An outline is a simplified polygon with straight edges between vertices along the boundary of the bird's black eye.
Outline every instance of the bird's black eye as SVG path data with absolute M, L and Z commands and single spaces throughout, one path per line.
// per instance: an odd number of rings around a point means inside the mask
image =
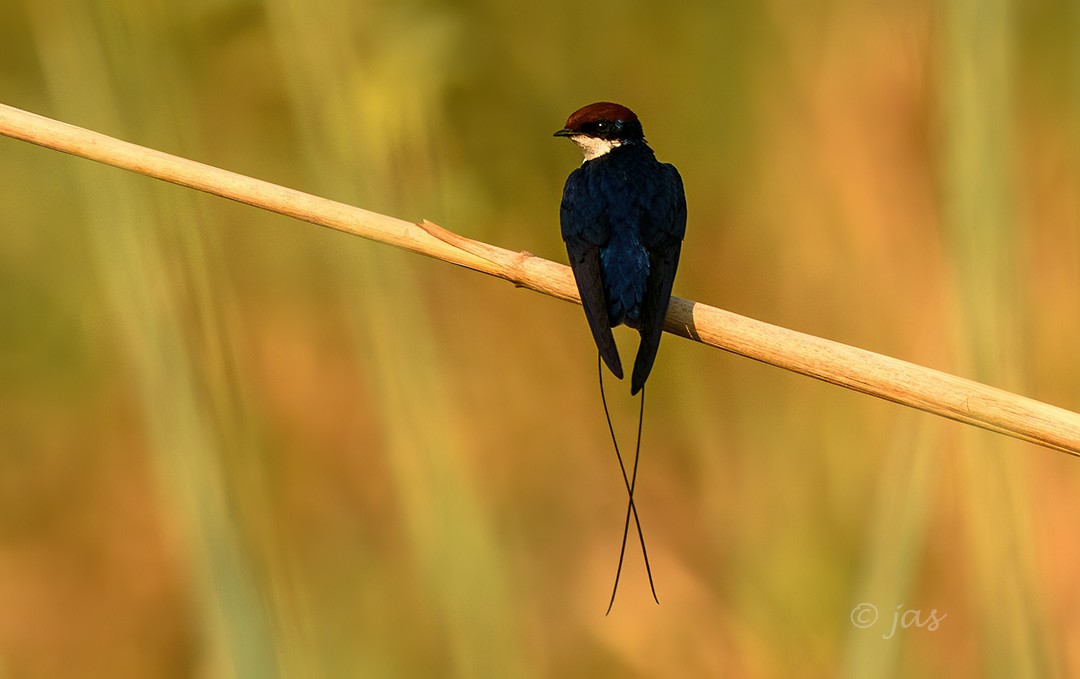
M 618 129 L 617 122 L 602 120 L 588 123 L 582 126 L 582 131 L 589 135 L 604 138 L 606 138 Z

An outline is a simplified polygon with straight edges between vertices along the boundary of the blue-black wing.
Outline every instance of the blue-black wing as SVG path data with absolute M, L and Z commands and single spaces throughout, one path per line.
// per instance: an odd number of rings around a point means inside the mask
M 657 189 L 655 195 L 642 197 L 643 205 L 640 233 L 641 241 L 649 255 L 650 266 L 643 304 L 639 332 L 641 337 L 632 376 L 631 393 L 636 394 L 643 386 L 652 368 L 663 332 L 664 320 L 670 299 L 686 225 L 687 211 L 682 179 L 676 168 L 669 164 L 660 164 L 660 181 L 653 184 Z
M 569 176 L 565 186 L 560 213 L 562 234 L 583 306 L 593 337 L 602 358 L 614 375 L 620 380 L 623 376 L 621 362 L 611 329 L 601 270 L 600 251 L 610 238 L 611 229 L 605 202 L 590 194 L 585 169 L 579 168 Z

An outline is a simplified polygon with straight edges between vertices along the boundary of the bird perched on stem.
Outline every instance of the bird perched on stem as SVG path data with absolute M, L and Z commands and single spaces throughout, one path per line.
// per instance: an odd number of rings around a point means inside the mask
M 644 408 L 644 388 L 659 346 L 686 225 L 686 204 L 681 176 L 672 165 L 659 162 L 645 140 L 642 125 L 633 111 L 617 103 L 597 102 L 575 111 L 554 135 L 571 138 L 582 150 L 585 160 L 567 179 L 561 205 L 561 229 L 582 303 L 600 358 L 619 380 L 624 374 L 611 328 L 623 324 L 640 332 L 640 341 L 631 377 L 631 395 L 642 392 L 633 473 L 628 478 L 608 411 L 603 388 L 603 371 L 600 367 L 600 385 L 602 401 L 629 498 L 619 563 L 609 610 L 614 601 L 620 575 L 631 513 L 635 519 L 654 599 L 656 595 L 637 511 L 633 498 Z

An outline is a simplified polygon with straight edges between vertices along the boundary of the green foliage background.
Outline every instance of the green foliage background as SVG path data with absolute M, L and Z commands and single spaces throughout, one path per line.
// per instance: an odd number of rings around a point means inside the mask
M 0 145 L 0 678 L 75 677 L 1063 677 L 1080 675 L 1080 469 L 1075 460 L 667 337 L 651 380 L 638 499 L 663 606 L 652 605 L 637 550 L 632 550 L 613 614 L 603 617 L 616 559 L 625 499 L 596 392 L 594 351 L 581 310 L 460 269 L 3 138 Z M 427 218 L 475 238 L 564 260 L 556 216 L 563 178 L 581 160 L 570 144 L 550 137 L 574 108 L 613 99 L 636 109 L 660 158 L 677 164 L 685 177 L 691 214 L 676 294 L 983 381 L 1075 410 L 1080 404 L 1080 8 L 1069 0 L 579 3 L 292 0 L 0 0 L 0 101 L 167 151 L 407 219 Z M 941 625 L 889 632 L 893 612 L 934 610 Z M 612 409 L 625 441 L 632 436 L 636 407 L 621 383 Z M 866 630 L 851 623 L 857 604 L 874 603 L 881 618 Z

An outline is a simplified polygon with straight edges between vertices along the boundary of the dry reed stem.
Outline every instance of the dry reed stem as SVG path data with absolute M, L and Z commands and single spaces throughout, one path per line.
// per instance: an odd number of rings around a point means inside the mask
M 1080 457 L 1080 415 L 1012 393 L 890 357 L 758 321 L 700 303 L 673 297 L 665 322 L 668 332 L 853 390 L 1071 454 Z M 516 285 L 580 304 L 570 268 L 523 252 L 515 252 L 462 237 L 427 221 L 416 224 L 318 197 L 130 143 L 0 104 L 0 134 L 205 192 L 319 225 L 381 242 L 508 280 Z

